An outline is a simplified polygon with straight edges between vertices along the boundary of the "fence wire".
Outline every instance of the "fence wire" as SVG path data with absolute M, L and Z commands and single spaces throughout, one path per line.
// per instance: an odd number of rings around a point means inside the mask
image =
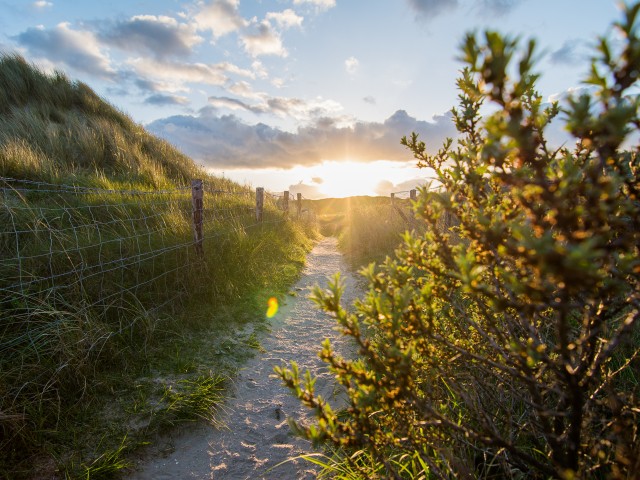
M 102 189 L 31 181 L 0 177 L 0 355 L 6 358 L 30 345 L 37 352 L 38 345 L 72 327 L 81 329 L 82 322 L 90 317 L 105 323 L 105 336 L 112 336 L 133 328 L 136 316 L 130 312 L 142 311 L 149 316 L 166 309 L 177 307 L 192 287 L 190 272 L 202 266 L 194 247 L 191 187 L 155 191 Z M 203 239 L 205 243 L 254 230 L 261 225 L 284 222 L 283 195 L 266 195 L 262 223 L 256 220 L 255 193 L 247 188 L 221 191 L 204 184 Z

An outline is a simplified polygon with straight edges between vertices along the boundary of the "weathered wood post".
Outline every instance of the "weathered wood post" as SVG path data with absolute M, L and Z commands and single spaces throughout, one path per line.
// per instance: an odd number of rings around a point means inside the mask
M 193 228 L 194 232 L 194 245 L 196 252 L 199 256 L 203 255 L 203 195 L 204 197 L 203 182 L 201 179 L 196 179 L 191 182 L 192 196 Z
M 302 207 L 302 195 L 301 193 L 297 193 L 297 206 L 296 204 L 297 210 L 297 218 L 299 221 L 301 217 Z
M 288 217 L 289 213 L 289 191 L 284 191 L 283 202 L 283 206 L 284 216 L 287 217 Z
M 394 212 L 395 208 L 395 193 L 391 193 L 390 196 L 390 206 L 391 204 L 390 213 L 390 217 L 391 215 L 392 219 L 395 214 Z
M 264 187 L 256 187 L 256 222 L 262 222 L 263 220 L 264 196 Z

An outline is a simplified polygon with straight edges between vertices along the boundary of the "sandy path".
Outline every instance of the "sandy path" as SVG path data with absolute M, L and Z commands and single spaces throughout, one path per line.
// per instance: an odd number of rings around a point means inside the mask
M 271 332 L 261 341 L 266 352 L 249 360 L 237 378 L 234 395 L 227 405 L 228 414 L 224 419 L 229 429 L 217 429 L 206 425 L 188 430 L 170 439 L 172 452 L 162 458 L 156 458 L 138 465 L 138 471 L 129 477 L 134 480 L 191 479 L 277 479 L 281 480 L 315 478 L 313 466 L 304 460 L 294 460 L 276 467 L 281 462 L 312 450 L 310 443 L 291 435 L 287 420 L 288 416 L 299 419 L 309 414 L 273 374 L 273 367 L 296 361 L 302 370 L 309 369 L 318 377 L 316 388 L 325 397 L 340 402 L 334 393 L 334 380 L 317 356 L 321 341 L 329 337 L 338 350 L 348 350 L 347 341 L 334 331 L 334 321 L 319 311 L 308 298 L 308 289 L 316 284 L 326 286 L 328 277 L 340 271 L 346 284 L 344 304 L 349 305 L 357 293 L 356 284 L 337 248 L 335 238 L 327 238 L 319 242 L 309 255 L 301 279 L 294 287 L 300 295 L 290 299 L 273 320 Z

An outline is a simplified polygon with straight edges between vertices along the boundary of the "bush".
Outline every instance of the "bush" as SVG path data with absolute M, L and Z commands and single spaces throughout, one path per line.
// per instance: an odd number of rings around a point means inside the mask
M 365 271 L 370 290 L 350 314 L 340 306 L 341 286 L 337 279 L 327 291 L 315 290 L 315 301 L 337 319 L 343 333 L 353 337 L 359 348 L 359 359 L 351 360 L 337 355 L 327 340 L 320 354 L 349 394 L 346 411 L 338 413 L 315 393 L 311 376 L 301 379 L 296 369 L 277 369 L 282 379 L 317 416 L 317 425 L 296 427 L 308 438 L 328 445 L 338 452 L 332 462 L 346 464 L 364 478 L 427 476 L 445 478 L 635 478 L 640 471 L 639 402 L 640 227 L 637 147 L 624 152 L 620 145 L 639 129 L 638 97 L 627 93 L 640 73 L 640 42 L 635 25 L 640 5 L 625 8 L 624 20 L 615 26 L 624 41 L 614 49 L 606 39 L 600 39 L 587 83 L 593 88 L 569 98 L 566 107 L 544 106 L 534 87 L 532 40 L 518 57 L 518 41 L 488 31 L 481 40 L 469 34 L 462 45 L 462 56 L 467 65 L 458 83 L 460 106 L 452 110 L 460 136 L 455 147 L 450 139 L 436 155 L 429 155 L 416 134 L 402 140 L 422 166 L 433 169 L 443 188 L 439 195 L 422 195 L 416 209 L 429 227 L 423 236 L 407 235 L 394 260 Z M 560 112 L 576 141 L 575 148 L 551 149 L 545 139 L 545 129 Z M 495 113 L 482 117 L 478 111 L 486 101 L 496 105 Z M 437 227 L 445 216 L 454 219 L 452 228 Z M 374 460 L 374 466 L 352 460 L 363 456 Z M 419 475 L 406 465 L 425 465 Z

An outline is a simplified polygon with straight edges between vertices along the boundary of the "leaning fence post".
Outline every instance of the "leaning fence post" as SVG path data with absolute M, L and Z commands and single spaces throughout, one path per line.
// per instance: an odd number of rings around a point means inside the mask
M 191 181 L 192 199 L 193 220 L 194 240 L 194 244 L 197 255 L 203 255 L 203 193 L 204 195 L 203 186 L 203 181 L 200 179 L 196 179 Z
M 302 204 L 302 195 L 301 193 L 297 193 L 297 218 L 298 220 L 301 218 Z
M 256 187 L 256 222 L 262 222 L 263 220 L 264 196 L 264 187 Z
M 288 217 L 289 213 L 289 191 L 284 191 L 283 202 L 284 217 Z

